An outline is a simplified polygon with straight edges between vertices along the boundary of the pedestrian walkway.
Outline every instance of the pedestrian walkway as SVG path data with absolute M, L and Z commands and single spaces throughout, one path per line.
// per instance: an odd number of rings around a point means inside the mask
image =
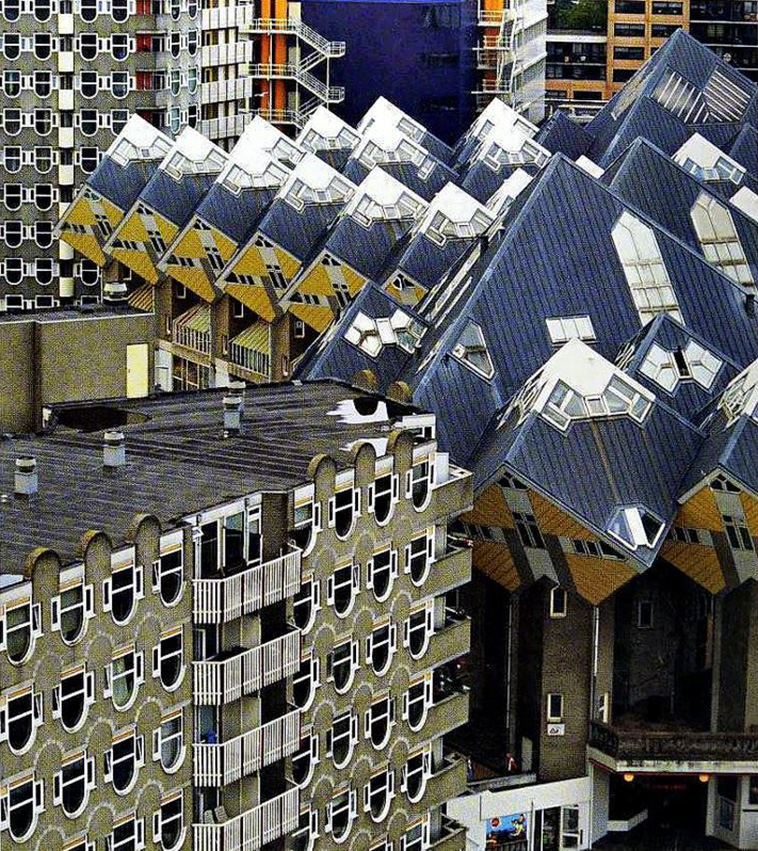
M 591 846 L 598 851 L 733 851 L 733 847 L 715 839 L 681 828 L 665 828 L 649 823 L 644 823 L 628 833 L 613 833 Z

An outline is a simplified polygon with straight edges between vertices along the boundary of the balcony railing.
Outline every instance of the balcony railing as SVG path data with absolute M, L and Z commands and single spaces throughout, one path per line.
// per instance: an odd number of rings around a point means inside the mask
M 622 730 L 597 722 L 591 722 L 589 746 L 620 761 L 715 762 L 758 762 L 758 733 L 674 731 L 669 732 L 651 731 L 632 731 Z
M 196 785 L 219 787 L 236 781 L 295 752 L 298 748 L 300 740 L 300 710 L 296 709 L 283 716 L 225 742 L 216 744 L 197 744 L 193 745 L 194 757 L 194 781 Z
M 261 846 L 290 832 L 297 827 L 299 820 L 299 789 L 295 787 L 239 815 L 217 824 L 193 824 L 193 851 L 257 851 Z
M 203 31 L 218 29 L 226 29 L 236 27 L 243 28 L 250 25 L 255 19 L 255 8 L 253 4 L 245 5 L 238 4 L 226 7 L 203 9 L 201 13 L 201 26 Z
M 243 695 L 252 693 L 274 682 L 293 675 L 300 666 L 300 631 L 295 630 L 273 640 L 249 649 L 242 648 L 222 654 L 218 658 L 194 663 L 194 700 L 197 705 L 219 705 L 235 701 Z
M 193 614 L 196 622 L 205 624 L 224 623 L 255 611 L 265 606 L 292 596 L 299 590 L 301 570 L 301 550 L 295 550 L 263 564 L 248 568 L 238 573 L 222 578 L 207 578 L 194 580 Z
M 247 125 L 252 119 L 250 115 L 245 114 L 200 121 L 198 129 L 201 133 L 212 140 L 215 140 L 232 137 L 239 137 L 242 133 Z

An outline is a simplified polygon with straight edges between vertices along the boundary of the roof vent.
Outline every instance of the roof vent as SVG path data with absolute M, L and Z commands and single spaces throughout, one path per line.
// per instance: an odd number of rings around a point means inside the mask
M 242 395 L 236 393 L 227 395 L 223 397 L 223 405 L 224 427 L 225 436 L 238 435 L 241 433 L 242 412 Z
M 15 469 L 14 492 L 17 497 L 26 498 L 38 492 L 38 479 L 36 458 L 32 457 L 21 457 L 16 459 L 15 464 Z
M 126 461 L 125 448 L 125 440 L 123 432 L 117 431 L 107 431 L 104 433 L 103 450 L 103 466 L 107 469 L 114 469 L 125 466 Z
M 745 296 L 745 308 L 747 315 L 751 317 L 755 316 L 755 307 L 756 295 L 753 293 L 747 293 Z
M 241 381 L 230 381 L 228 384 L 228 390 L 230 395 L 235 395 L 239 396 L 239 405 L 240 413 L 244 415 L 244 392 L 247 386 L 245 382 L 240 380 Z

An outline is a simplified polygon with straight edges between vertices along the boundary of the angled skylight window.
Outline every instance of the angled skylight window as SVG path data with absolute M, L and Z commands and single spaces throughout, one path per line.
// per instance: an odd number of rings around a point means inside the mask
M 673 392 L 679 381 L 679 372 L 671 352 L 664 349 L 656 343 L 652 343 L 640 367 L 640 372 L 669 392 Z
M 634 506 L 620 508 L 615 512 L 608 526 L 608 533 L 634 551 L 641 546 L 652 548 L 656 545 L 660 538 L 664 528 L 664 523 L 646 508 Z
M 701 192 L 695 202 L 690 212 L 691 217 L 700 245 L 707 260 L 715 265 L 736 282 L 754 287 L 754 280 L 730 212 L 725 205 L 705 192 Z
M 566 317 L 546 319 L 547 328 L 552 344 L 562 344 L 575 338 L 588 342 L 595 341 L 596 337 L 590 316 L 585 316 Z
M 738 163 L 729 157 L 714 144 L 696 132 L 680 147 L 673 157 L 676 162 L 699 179 L 706 181 L 713 181 L 728 180 L 737 185 L 741 184 L 746 170 Z
M 480 326 L 469 320 L 460 337 L 452 350 L 453 357 L 471 369 L 485 379 L 491 379 L 495 371 L 491 358 L 489 354 L 484 336 Z
M 670 69 L 666 69 L 653 94 L 653 98 L 665 109 L 686 123 L 701 124 L 706 122 L 710 116 L 708 103 L 700 90 L 677 72 Z
M 642 324 L 646 323 L 655 315 L 666 312 L 674 318 L 683 323 L 679 305 L 653 230 L 637 218 L 625 210 L 613 227 L 612 238 Z
M 747 106 L 750 100 L 750 94 L 718 68 L 716 68 L 711 75 L 703 90 L 703 95 L 712 116 L 715 120 L 729 122 L 739 121 L 744 115 Z
M 647 76 L 647 71 L 641 68 L 633 77 L 621 90 L 616 96 L 612 103 L 611 112 L 612 118 L 616 120 L 632 105 L 637 98 L 640 90 Z
M 723 410 L 727 418 L 727 426 L 732 425 L 743 413 L 747 416 L 755 416 L 756 405 L 758 404 L 758 362 L 755 362 L 732 380 L 722 395 L 719 407 Z
M 373 318 L 360 311 L 344 335 L 347 340 L 371 357 L 377 357 L 385 345 L 395 345 L 411 354 L 417 346 L 423 334 L 423 327 L 407 314 L 398 309 L 389 317 Z
M 624 415 L 632 417 L 635 421 L 643 423 L 653 403 L 618 375 L 613 375 L 604 391 L 599 395 L 582 395 L 562 381 L 557 382 L 542 411 L 543 417 L 564 432 L 573 420 Z
M 722 360 L 707 350 L 694 340 L 690 340 L 687 344 L 683 353 L 694 381 L 706 389 L 711 387 L 723 364 Z

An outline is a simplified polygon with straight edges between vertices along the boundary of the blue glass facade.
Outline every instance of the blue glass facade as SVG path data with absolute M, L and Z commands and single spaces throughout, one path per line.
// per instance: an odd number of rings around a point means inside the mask
M 345 102 L 333 109 L 354 127 L 377 97 L 382 95 L 427 127 L 430 132 L 449 142 L 454 141 L 469 125 L 473 116 L 472 91 L 475 81 L 476 5 L 474 0 L 460 0 L 456 2 L 412 2 L 376 0 L 303 0 L 302 11 L 304 21 L 328 39 L 346 41 L 346 56 L 332 65 L 332 85 L 345 85 L 346 91 Z

